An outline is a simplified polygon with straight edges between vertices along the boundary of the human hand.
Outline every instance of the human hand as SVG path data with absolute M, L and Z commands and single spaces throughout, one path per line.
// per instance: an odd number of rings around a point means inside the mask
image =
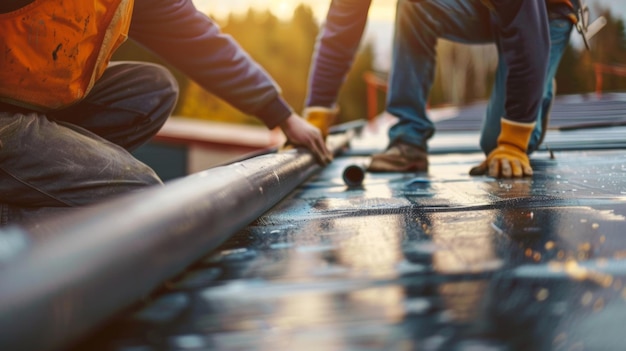
M 470 171 L 470 175 L 483 175 L 487 173 L 490 176 L 496 178 L 512 178 L 510 177 L 520 178 L 526 176 L 532 176 L 533 172 L 527 155 L 525 151 L 520 150 L 513 146 L 504 144 L 499 146 L 488 155 L 486 160 L 479 165 L 474 167 Z
M 322 164 L 325 165 L 331 162 L 333 158 L 333 156 L 326 146 L 323 136 L 319 129 L 306 121 L 298 115 L 294 113 L 279 125 L 281 129 L 288 139 L 288 143 L 295 145 L 301 145 L 312 151 L 317 160 Z
M 527 146 L 531 135 L 534 129 L 535 123 L 522 123 L 510 121 L 503 118 L 501 120 L 501 131 L 498 140 L 496 149 L 490 152 L 485 161 L 470 170 L 470 175 L 483 175 L 487 173 L 492 177 L 499 178 L 505 178 L 531 176 L 533 173 L 527 154 Z

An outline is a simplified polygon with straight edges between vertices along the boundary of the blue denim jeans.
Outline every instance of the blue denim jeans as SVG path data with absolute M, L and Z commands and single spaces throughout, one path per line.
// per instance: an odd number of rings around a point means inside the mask
M 86 206 L 116 195 L 162 183 L 153 170 L 133 157 L 130 152 L 150 139 L 157 133 L 174 108 L 178 95 L 178 86 L 172 75 L 164 68 L 155 64 L 120 62 L 111 64 L 86 97 L 79 103 L 63 110 L 46 113 L 30 111 L 0 103 L 0 224 L 29 222 L 79 206 Z
M 438 38 L 469 44 L 498 43 L 489 10 L 478 0 L 398 0 L 390 77 L 387 99 L 387 111 L 398 118 L 398 122 L 389 129 L 389 142 L 402 141 L 428 150 L 427 142 L 435 132 L 434 123 L 428 118 L 426 108 L 429 93 L 433 84 L 436 61 L 436 46 Z M 541 133 L 541 121 L 549 111 L 554 94 L 552 82 L 570 35 L 573 24 L 565 19 L 551 19 L 550 24 L 551 45 L 548 72 L 544 86 L 544 96 L 534 132 L 529 145 L 529 152 L 536 150 Z M 499 59 L 494 85 L 483 122 L 480 143 L 482 150 L 487 154 L 495 148 L 500 130 L 500 118 L 504 116 L 505 102 L 505 88 L 507 69 L 503 59 Z M 502 54 L 498 47 L 498 55 Z

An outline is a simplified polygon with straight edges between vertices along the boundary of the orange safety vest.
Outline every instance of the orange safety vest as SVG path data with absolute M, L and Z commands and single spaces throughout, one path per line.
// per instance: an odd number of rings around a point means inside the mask
M 43 111 L 64 108 L 82 99 L 90 90 L 103 73 L 114 51 L 126 40 L 132 15 L 133 0 L 37 0 L 17 10 L 0 15 L 0 101 L 36 110 Z

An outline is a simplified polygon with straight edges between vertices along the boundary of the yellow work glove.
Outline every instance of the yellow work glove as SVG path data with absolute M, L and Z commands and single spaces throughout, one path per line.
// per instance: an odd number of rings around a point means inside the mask
M 313 107 L 306 107 L 303 113 L 303 118 L 311 124 L 317 127 L 321 132 L 325 140 L 329 132 L 329 128 L 332 126 L 336 119 L 338 114 L 338 109 L 336 108 L 332 109 L 324 107 L 320 107 L 315 106 Z
M 486 160 L 479 165 L 470 170 L 470 175 L 483 175 L 487 173 L 492 177 L 499 178 L 505 178 L 531 176 L 533 173 L 527 153 L 527 147 L 536 123 L 520 123 L 507 120 L 503 118 L 501 121 L 501 131 L 497 141 L 497 147 L 488 155 Z

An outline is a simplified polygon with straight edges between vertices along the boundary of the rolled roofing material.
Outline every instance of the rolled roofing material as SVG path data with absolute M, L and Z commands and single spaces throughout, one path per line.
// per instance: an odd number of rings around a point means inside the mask
M 163 186 L 131 194 L 27 227 L 11 227 L 0 230 L 0 350 L 38 351 L 55 350 L 64 347 L 124 308 L 144 297 L 161 284 L 215 248 L 273 206 L 321 167 L 307 150 L 293 149 L 279 153 L 264 155 L 228 165 L 214 168 L 167 183 Z M 329 136 L 328 147 L 335 153 L 347 144 L 353 133 L 349 132 Z

